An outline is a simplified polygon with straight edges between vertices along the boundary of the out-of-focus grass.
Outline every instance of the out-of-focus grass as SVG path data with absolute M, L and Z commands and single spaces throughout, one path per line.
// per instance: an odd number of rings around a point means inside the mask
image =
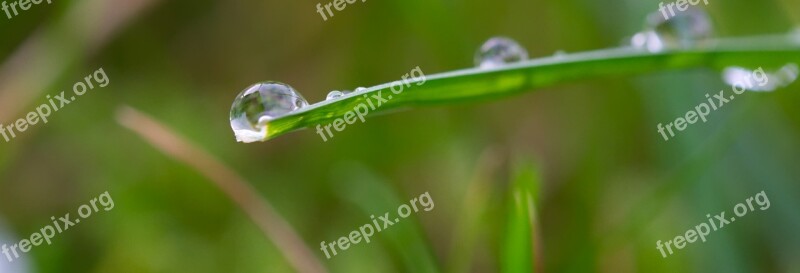
M 514 171 L 507 199 L 508 204 L 506 226 L 500 259 L 500 272 L 505 273 L 528 272 L 535 272 L 536 264 L 535 242 L 536 210 L 537 197 L 539 193 L 540 177 L 534 165 L 528 162 L 519 162 Z
M 383 222 L 378 218 L 388 211 L 391 218 L 396 216 L 398 206 L 408 203 L 411 196 L 417 196 L 422 193 L 411 193 L 405 196 L 409 198 L 403 198 L 382 179 L 359 166 L 345 166 L 344 170 L 336 172 L 338 178 L 335 182 L 340 197 L 351 202 L 363 212 L 363 221 L 353 223 L 353 230 L 364 224 L 373 223 L 369 215 L 374 215 L 379 225 L 383 226 Z M 365 243 L 363 239 L 361 243 L 351 245 L 352 248 L 369 248 L 380 242 L 380 238 L 386 238 L 387 246 L 399 260 L 398 268 L 403 272 L 412 272 L 435 273 L 441 272 L 437 260 L 434 256 L 426 235 L 422 231 L 417 220 L 419 216 L 427 211 L 420 210 L 407 218 L 403 218 L 382 231 L 375 230 L 372 244 Z M 432 200 L 436 204 L 436 193 L 430 193 Z M 341 256 L 353 254 L 346 251 L 340 251 Z M 340 236 L 346 236 L 350 232 L 345 232 Z M 330 240 L 339 238 L 335 237 Z
M 480 242 L 487 231 L 486 223 L 495 219 L 491 213 L 494 207 L 493 200 L 496 190 L 492 184 L 497 173 L 503 162 L 501 153 L 493 148 L 486 148 L 474 163 L 474 167 L 469 174 L 470 177 L 464 185 L 465 189 L 463 199 L 460 203 L 460 210 L 455 218 L 449 251 L 446 262 L 448 266 L 447 272 L 454 273 L 475 271 L 476 261 L 476 256 L 484 253 L 479 251 L 481 246 Z

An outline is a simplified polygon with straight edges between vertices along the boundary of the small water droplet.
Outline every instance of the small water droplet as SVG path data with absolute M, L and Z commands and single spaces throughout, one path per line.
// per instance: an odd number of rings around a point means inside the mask
M 642 49 L 646 50 L 650 52 L 658 52 L 663 51 L 665 47 L 663 43 L 656 33 L 651 30 L 636 33 L 631 39 L 630 44 L 635 48 Z
M 295 89 L 288 85 L 277 82 L 261 82 L 253 85 L 247 88 L 239 94 L 233 102 L 230 114 L 230 118 L 231 126 L 236 137 L 237 141 L 246 143 L 265 140 L 266 134 L 266 122 L 307 106 L 307 102 Z
M 475 64 L 481 68 L 494 68 L 503 66 L 507 64 L 527 60 L 528 56 L 527 50 L 521 46 L 515 41 L 511 39 L 503 37 L 493 37 L 484 43 L 477 52 L 475 58 Z
M 337 99 L 346 95 L 350 93 L 349 91 L 339 91 L 335 90 L 330 92 L 327 94 L 326 100 L 332 100 Z
M 742 88 L 748 91 L 759 92 L 772 92 L 779 88 L 785 87 L 791 84 L 797 80 L 798 74 L 800 74 L 800 69 L 797 64 L 790 63 L 773 72 L 766 72 L 761 68 L 754 70 L 735 66 L 724 69 L 723 74 L 723 80 L 728 84 L 737 88 Z
M 702 10 L 694 8 L 690 8 L 685 11 L 678 11 L 674 17 L 665 20 L 662 12 L 658 11 L 653 13 L 648 16 L 645 30 L 634 35 L 630 42 L 632 46 L 652 52 L 659 52 L 665 50 L 681 48 L 688 48 L 701 46 L 708 42 L 713 36 L 713 26 L 710 18 L 706 12 Z
M 367 90 L 367 88 L 363 87 L 359 87 L 355 89 L 354 92 L 361 92 Z
M 559 50 L 555 52 L 553 56 L 554 57 L 559 59 L 564 57 L 568 54 L 563 50 Z

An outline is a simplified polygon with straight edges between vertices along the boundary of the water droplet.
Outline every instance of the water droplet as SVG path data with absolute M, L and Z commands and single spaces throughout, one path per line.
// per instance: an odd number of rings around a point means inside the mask
M 665 50 L 681 48 L 688 48 L 701 46 L 708 42 L 713 36 L 713 28 L 711 20 L 707 13 L 702 10 L 694 8 L 690 8 L 685 11 L 678 11 L 675 16 L 666 20 L 662 12 L 658 11 L 653 13 L 648 16 L 646 29 L 642 32 L 635 34 L 631 40 L 631 45 L 635 47 L 647 50 L 651 52 L 659 52 Z
M 363 87 L 359 87 L 357 88 L 356 88 L 354 92 L 361 92 L 366 90 L 368 89 Z
M 736 66 L 726 68 L 723 72 L 723 80 L 728 84 L 737 88 L 742 88 L 749 91 L 760 92 L 769 92 L 774 91 L 779 88 L 785 87 L 791 84 L 797 80 L 798 74 L 800 74 L 800 67 L 796 64 L 790 63 L 773 72 L 766 72 L 761 68 L 754 70 Z
M 555 52 L 553 57 L 559 59 L 564 57 L 568 54 L 563 50 L 559 50 Z
M 663 51 L 665 46 L 661 40 L 658 36 L 654 31 L 649 30 L 637 33 L 631 38 L 631 45 L 635 48 L 642 49 L 646 50 L 650 52 L 658 52 Z
M 230 114 L 230 118 L 231 126 L 236 137 L 237 141 L 246 143 L 265 140 L 266 134 L 266 122 L 292 112 L 308 105 L 307 101 L 297 92 L 291 86 L 277 82 L 261 82 L 253 85 L 247 88 L 239 94 L 233 102 Z
M 481 68 L 494 68 L 503 66 L 507 64 L 527 60 L 528 56 L 526 49 L 521 46 L 515 41 L 511 39 L 503 37 L 494 37 L 485 42 L 480 48 L 476 54 L 475 59 L 475 64 Z
M 335 90 L 330 92 L 327 94 L 326 100 L 332 100 L 337 99 L 346 95 L 350 93 L 349 91 L 339 91 Z

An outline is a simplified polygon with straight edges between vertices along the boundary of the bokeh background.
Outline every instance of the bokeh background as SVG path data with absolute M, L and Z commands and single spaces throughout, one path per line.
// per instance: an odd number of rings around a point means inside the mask
M 323 100 L 327 92 L 392 82 L 418 65 L 428 75 L 472 66 L 474 51 L 488 38 L 500 35 L 514 38 L 535 57 L 618 46 L 643 26 L 646 15 L 657 10 L 658 1 L 624 0 L 469 0 L 358 1 L 324 22 L 312 1 L 249 1 L 75 0 L 36 5 L 10 20 L 0 15 L 0 120 L 4 125 L 18 118 L 100 67 L 109 75 L 109 86 L 91 91 L 11 141 L 0 144 L 0 243 L 15 243 L 50 223 L 50 217 L 72 212 L 92 198 L 108 190 L 117 205 L 112 211 L 97 214 L 55 238 L 53 245 L 37 247 L 12 265 L 0 258 L 1 272 L 291 272 L 295 270 L 275 243 L 201 171 L 155 147 L 117 120 L 116 111 L 125 104 L 155 119 L 235 171 L 284 218 L 329 272 L 498 272 L 501 266 L 510 184 L 517 165 L 534 168 L 540 184 L 536 200 L 534 264 L 538 272 L 800 272 L 800 167 L 800 109 L 800 84 L 770 93 L 747 94 L 711 114 L 709 123 L 694 125 L 667 143 L 656 133 L 656 124 L 670 122 L 704 100 L 704 94 L 725 88 L 718 71 L 701 69 L 612 78 L 589 79 L 498 100 L 438 106 L 371 117 L 366 123 L 353 125 L 325 143 L 311 130 L 298 131 L 262 144 L 236 144 L 227 119 L 234 96 L 251 83 L 272 79 L 290 84 L 312 102 Z M 800 0 L 708 0 L 717 36 L 736 36 L 786 32 L 800 23 Z M 416 215 L 373 237 L 372 244 L 358 244 L 328 261 L 319 249 L 319 241 L 331 241 L 370 221 L 368 216 L 391 210 L 424 192 L 431 193 L 436 209 Z M 664 259 L 655 248 L 656 240 L 667 240 L 706 220 L 705 215 L 726 210 L 763 190 L 772 202 L 767 211 L 757 211 Z

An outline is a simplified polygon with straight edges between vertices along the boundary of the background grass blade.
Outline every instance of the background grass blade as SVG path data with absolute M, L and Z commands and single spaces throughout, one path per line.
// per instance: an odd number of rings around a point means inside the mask
M 315 104 L 296 112 L 271 121 L 267 125 L 267 140 L 292 131 L 321 124 L 326 124 L 352 110 L 358 105 L 366 102 L 366 97 L 379 94 L 388 99 L 376 111 L 382 111 L 403 107 L 408 107 L 501 97 L 570 81 L 601 76 L 626 75 L 666 70 L 674 70 L 701 67 L 720 69 L 731 65 L 756 67 L 781 65 L 790 62 L 800 62 L 800 45 L 794 37 L 778 35 L 716 40 L 712 42 L 713 46 L 702 48 L 652 53 L 627 47 L 550 57 L 522 62 L 497 69 L 468 69 L 427 76 L 423 85 L 416 85 L 421 79 L 411 80 L 411 86 L 406 88 L 399 94 L 392 94 L 391 83 L 375 86 L 336 101 L 326 101 Z
M 160 123 L 154 119 L 130 107 L 122 106 L 118 113 L 118 120 L 120 124 L 138 134 L 156 148 L 165 154 L 192 167 L 209 179 L 223 192 L 262 230 L 263 234 L 277 246 L 298 273 L 327 273 L 328 271 L 305 244 L 304 240 L 285 218 L 279 213 L 267 199 L 259 195 L 255 189 L 244 178 L 211 155 L 180 137 L 168 127 Z
M 415 193 L 404 197 L 392 188 L 389 183 L 376 174 L 360 165 L 343 164 L 336 176 L 337 192 L 341 198 L 351 202 L 364 212 L 364 222 L 358 224 L 369 223 L 370 215 L 381 216 L 384 212 L 389 212 L 395 217 L 398 206 L 406 203 L 423 192 Z M 425 234 L 417 219 L 427 212 L 422 210 L 403 219 L 387 229 L 375 233 L 372 239 L 373 243 L 365 243 L 356 247 L 363 248 L 373 248 L 382 243 L 399 258 L 399 265 L 406 269 L 402 272 L 440 273 L 441 271 Z M 436 193 L 430 193 L 435 205 Z
M 501 219 L 491 217 L 495 192 L 495 185 L 493 177 L 503 163 L 500 152 L 492 146 L 484 150 L 474 164 L 474 171 L 469 181 L 465 184 L 466 188 L 459 214 L 453 227 L 450 251 L 447 261 L 447 273 L 479 272 L 475 266 L 480 262 L 480 248 L 484 247 L 481 236 L 487 236 L 487 224 L 495 223 L 494 219 Z
M 536 197 L 539 191 L 539 176 L 538 172 L 532 163 L 524 161 L 516 165 L 508 197 L 508 212 L 506 226 L 506 230 L 501 248 L 503 253 L 500 257 L 500 272 L 505 273 L 512 273 L 533 272 L 536 265 L 535 258 L 535 228 L 536 214 L 535 209 Z

